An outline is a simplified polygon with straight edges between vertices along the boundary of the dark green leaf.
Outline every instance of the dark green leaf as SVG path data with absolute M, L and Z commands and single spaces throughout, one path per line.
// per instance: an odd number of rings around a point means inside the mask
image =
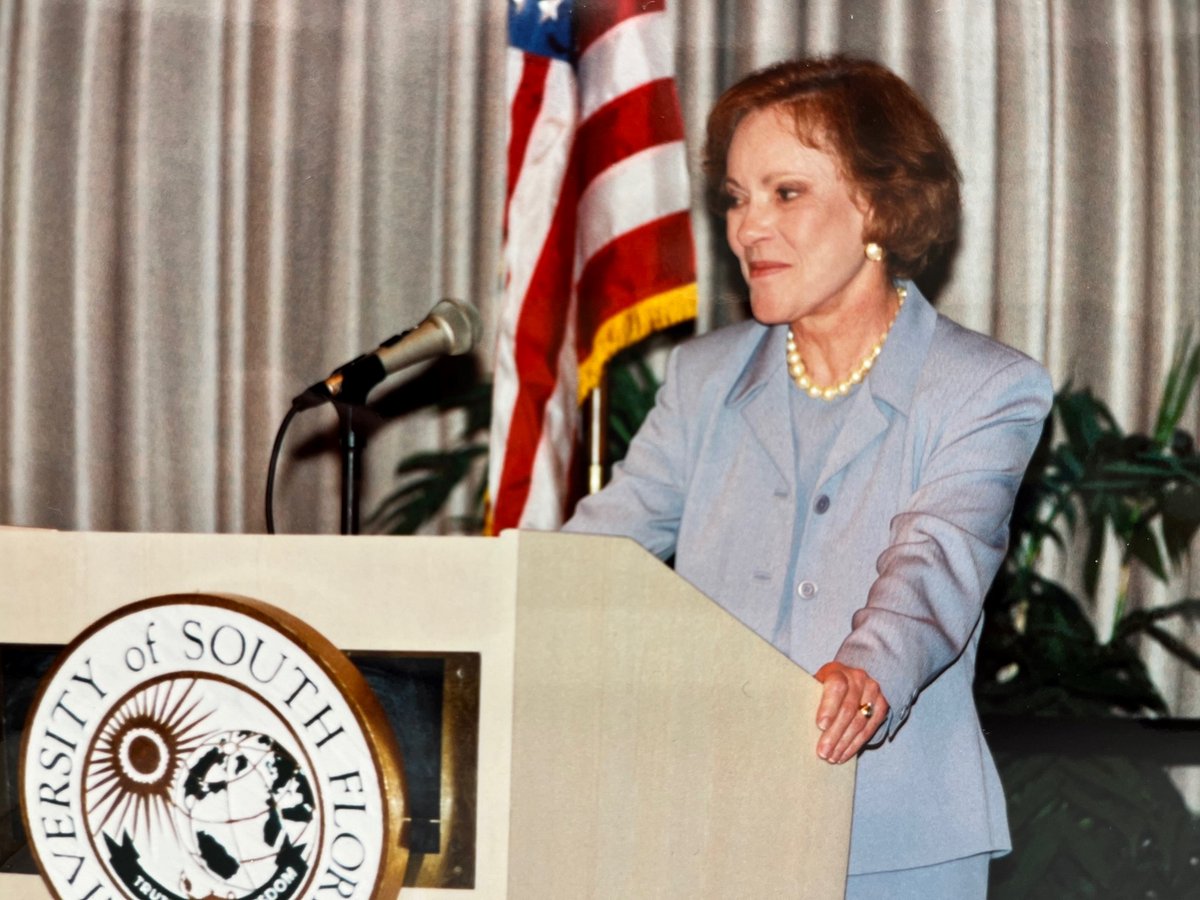
M 1189 665 L 1195 670 L 1200 671 L 1200 655 L 1193 651 L 1182 641 L 1156 625 L 1148 625 L 1143 630 L 1147 635 L 1155 640 L 1169 652 Z
M 1090 598 L 1094 598 L 1102 566 L 1103 559 L 1105 531 L 1103 525 L 1103 520 L 1089 522 L 1090 527 L 1085 558 L 1082 562 L 1085 591 Z
M 1200 489 L 1191 483 L 1184 485 L 1178 485 L 1165 492 L 1162 503 L 1160 520 L 1165 547 L 1168 555 L 1172 562 L 1178 564 L 1188 551 L 1195 536 L 1200 529 Z
M 1155 441 L 1162 446 L 1168 445 L 1178 424 L 1188 400 L 1200 377 L 1200 345 L 1193 345 L 1192 329 L 1189 325 L 1180 336 L 1175 349 L 1161 400 L 1154 431 Z
M 1159 580 L 1164 582 L 1168 581 L 1168 575 L 1158 539 L 1152 529 L 1143 525 L 1135 530 L 1129 538 L 1125 553 L 1126 558 L 1134 558 L 1144 564 Z
M 1169 618 L 1182 617 L 1188 619 L 1200 619 L 1200 598 L 1188 598 L 1169 604 L 1135 610 L 1127 614 L 1118 625 L 1119 630 L 1124 627 L 1127 622 L 1132 627 L 1139 627 L 1144 623 L 1154 622 Z

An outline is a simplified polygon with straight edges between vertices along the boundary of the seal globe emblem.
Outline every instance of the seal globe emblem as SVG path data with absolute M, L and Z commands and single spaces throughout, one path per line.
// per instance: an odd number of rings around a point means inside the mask
M 185 763 L 174 785 L 173 807 L 180 835 L 184 838 L 196 866 L 212 877 L 214 889 L 225 884 L 252 894 L 280 880 L 289 885 L 296 878 L 295 864 L 302 861 L 304 841 L 314 819 L 315 799 L 309 775 L 274 738 L 248 731 L 218 733 L 198 747 Z

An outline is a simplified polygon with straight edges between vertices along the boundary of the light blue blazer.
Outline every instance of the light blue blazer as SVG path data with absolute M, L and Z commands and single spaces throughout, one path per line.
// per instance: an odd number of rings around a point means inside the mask
M 582 502 L 566 530 L 630 536 L 662 559 L 674 554 L 676 571 L 811 673 L 832 659 L 864 669 L 879 682 L 892 711 L 859 761 L 850 857 L 850 874 L 914 867 L 1010 848 L 1004 797 L 973 703 L 972 688 L 983 598 L 1004 555 L 1014 497 L 1052 402 L 1052 388 L 1043 368 L 1025 355 L 945 319 L 908 283 L 908 296 L 873 371 L 852 397 L 844 425 L 825 461 L 806 508 L 797 510 L 796 451 L 803 453 L 804 436 L 793 437 L 785 354 L 786 328 L 743 323 L 692 340 L 673 351 L 658 400 L 607 488 Z

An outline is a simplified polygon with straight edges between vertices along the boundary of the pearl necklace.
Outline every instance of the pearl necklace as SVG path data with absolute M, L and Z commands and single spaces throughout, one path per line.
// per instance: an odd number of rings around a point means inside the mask
M 824 388 L 814 383 L 808 373 L 797 348 L 792 328 L 788 329 L 787 346 L 787 361 L 789 373 L 797 386 L 811 397 L 831 401 L 848 394 L 852 387 L 862 382 L 881 352 L 892 327 L 905 301 L 907 293 L 905 286 L 897 285 L 896 290 L 899 301 L 898 307 L 878 341 L 846 379 L 833 386 Z

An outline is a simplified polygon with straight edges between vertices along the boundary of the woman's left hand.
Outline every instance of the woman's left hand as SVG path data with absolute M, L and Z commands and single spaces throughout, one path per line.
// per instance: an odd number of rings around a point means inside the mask
M 822 733 L 817 745 L 817 755 L 831 763 L 842 763 L 854 757 L 876 731 L 887 716 L 889 704 L 882 694 L 878 683 L 864 670 L 850 667 L 838 662 L 830 662 L 821 667 L 814 676 L 824 686 L 817 713 L 817 725 Z

